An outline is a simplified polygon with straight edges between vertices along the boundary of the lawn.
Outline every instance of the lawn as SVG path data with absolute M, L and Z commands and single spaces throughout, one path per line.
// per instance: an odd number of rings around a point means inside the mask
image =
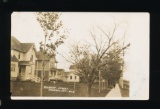
M 81 83 L 76 83 L 75 86 L 75 94 L 74 91 L 74 83 L 68 83 L 60 82 L 55 84 L 52 82 L 44 82 L 43 87 L 43 96 L 47 97 L 86 97 L 87 92 L 87 88 L 85 84 Z M 40 83 L 35 83 L 28 81 L 20 81 L 22 82 L 16 81 L 11 81 L 11 88 L 12 96 L 25 96 L 29 97 L 40 96 Z M 93 84 L 92 88 L 91 97 L 103 97 L 107 95 L 107 94 L 110 90 L 110 88 L 108 88 L 100 93 L 99 92 L 98 84 Z

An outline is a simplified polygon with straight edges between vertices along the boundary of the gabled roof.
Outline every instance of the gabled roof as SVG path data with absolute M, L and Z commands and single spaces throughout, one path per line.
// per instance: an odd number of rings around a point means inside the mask
M 33 43 L 21 43 L 23 48 L 24 52 L 28 52 L 30 48 L 35 44 Z
M 11 55 L 11 61 L 14 62 L 19 62 L 19 61 L 14 54 L 13 57 Z
M 14 37 L 12 35 L 11 37 L 11 48 L 12 50 L 16 50 L 22 52 L 28 52 L 30 48 L 35 44 L 33 43 L 22 43 Z

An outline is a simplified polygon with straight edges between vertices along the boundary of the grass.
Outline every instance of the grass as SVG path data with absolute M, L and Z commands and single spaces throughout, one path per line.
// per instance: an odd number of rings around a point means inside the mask
M 44 82 L 43 87 L 43 96 L 47 97 L 86 97 L 87 92 L 87 88 L 85 84 L 81 83 L 76 83 L 75 86 L 75 93 L 73 93 L 74 89 L 74 83 L 68 83 L 60 82 L 55 84 L 51 82 Z M 22 82 L 16 81 L 11 81 L 11 88 L 12 96 L 25 96 L 29 97 L 40 96 L 40 83 L 35 83 L 28 81 L 20 81 Z M 106 96 L 110 89 L 107 89 L 105 90 L 100 93 L 99 92 L 98 84 L 93 84 L 92 87 L 91 97 L 102 97 Z

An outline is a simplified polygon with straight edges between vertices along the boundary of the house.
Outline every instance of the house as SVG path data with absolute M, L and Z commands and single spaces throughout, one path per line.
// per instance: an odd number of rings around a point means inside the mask
M 78 74 L 73 72 L 69 72 L 67 75 L 66 80 L 64 81 L 69 82 L 80 82 L 80 75 L 78 75 Z
M 64 72 L 63 75 L 63 82 L 81 82 L 81 76 L 79 74 L 72 72 Z
M 69 75 L 68 73 L 69 78 L 67 78 L 67 81 L 74 82 L 72 81 L 79 82 L 84 82 L 85 81 L 81 74 L 77 72 L 78 68 L 74 65 L 71 65 L 69 69 L 70 71 Z
M 43 58 L 44 60 L 44 74 L 43 72 L 44 81 L 49 81 L 51 77 L 52 79 L 55 78 L 56 78 L 57 72 L 57 67 L 56 69 L 57 65 L 57 62 L 55 58 L 56 57 L 49 58 L 47 55 L 44 57 L 43 53 L 39 51 L 40 52 L 37 52 L 36 56 L 37 58 L 35 66 L 35 75 L 39 77 L 40 79 L 41 77 L 41 75 L 43 71 L 43 67 L 42 62 L 43 64 Z
M 67 72 L 65 72 L 62 74 L 63 80 L 63 82 L 81 82 L 81 78 L 80 74 L 76 73 L 75 68 L 74 64 L 73 66 L 72 64 L 69 69 L 71 70 Z
M 11 63 L 10 67 L 11 73 L 10 78 L 11 76 L 11 80 L 16 80 L 17 78 L 19 69 L 18 68 L 18 64 L 19 60 L 17 59 L 15 55 L 11 56 Z
M 35 78 L 35 63 L 37 58 L 36 57 L 36 53 L 35 44 L 33 43 L 22 43 L 15 38 L 16 37 L 11 36 L 11 79 L 14 75 L 14 79 L 15 78 L 22 81 L 30 80 L 34 80 Z M 17 59 L 16 61 L 18 61 L 18 72 L 17 69 L 17 64 L 15 62 L 15 58 Z M 14 70 L 15 68 L 15 72 Z

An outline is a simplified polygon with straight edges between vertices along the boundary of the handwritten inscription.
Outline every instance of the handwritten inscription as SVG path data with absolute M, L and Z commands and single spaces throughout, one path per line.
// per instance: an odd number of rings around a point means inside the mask
M 59 92 L 63 92 L 74 93 L 74 91 L 67 89 L 69 88 L 63 87 L 56 87 L 48 86 L 44 86 L 44 89 L 47 89 L 49 91 Z

